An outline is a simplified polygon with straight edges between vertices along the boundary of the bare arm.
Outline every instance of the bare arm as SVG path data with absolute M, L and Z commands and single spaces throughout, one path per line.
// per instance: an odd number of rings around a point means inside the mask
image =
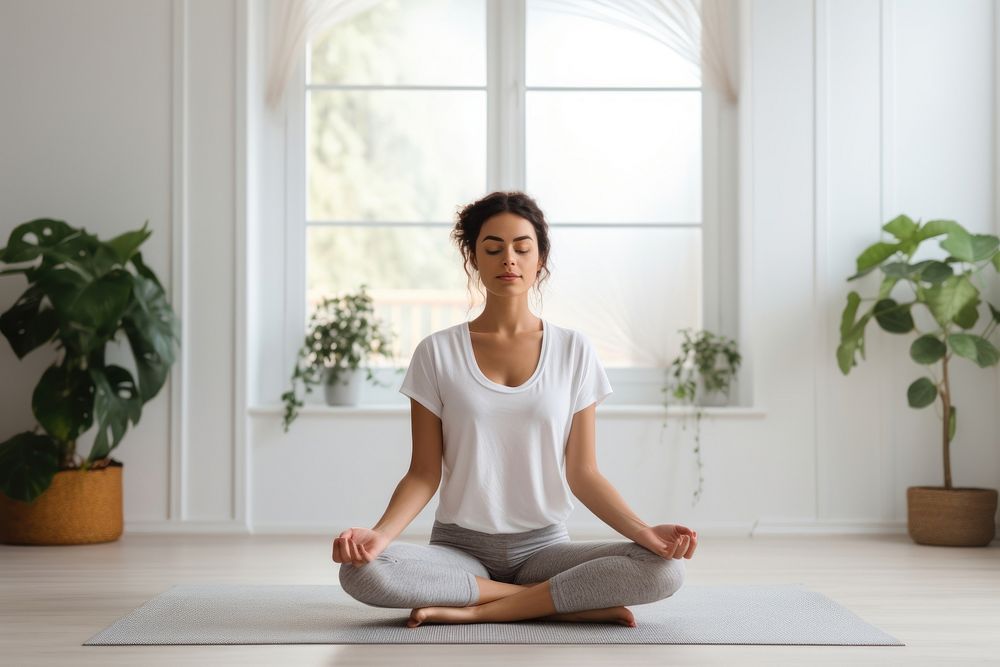
M 621 495 L 601 473 L 597 472 L 577 479 L 572 489 L 575 496 L 579 499 L 599 518 L 628 539 L 633 540 L 637 532 L 650 526 L 644 522 L 630 509 Z
M 567 481 L 574 495 L 599 518 L 615 530 L 632 541 L 639 530 L 650 527 L 629 508 L 624 499 L 614 487 L 599 471 L 596 463 L 595 444 L 595 418 L 596 406 L 592 404 L 574 415 L 567 444 L 566 459 L 566 469 Z
M 381 519 L 372 528 L 386 535 L 390 541 L 396 539 L 427 504 L 437 491 L 441 478 L 443 439 L 441 420 L 420 403 L 411 398 L 411 418 L 412 452 L 409 469 L 397 486 Z

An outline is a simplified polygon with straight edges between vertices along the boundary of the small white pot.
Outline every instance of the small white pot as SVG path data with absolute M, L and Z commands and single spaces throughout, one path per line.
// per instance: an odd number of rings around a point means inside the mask
M 729 395 L 723 391 L 715 390 L 706 393 L 704 378 L 698 373 L 697 380 L 696 396 L 698 397 L 697 404 L 706 407 L 719 407 L 729 405 Z
M 364 381 L 367 375 L 366 368 L 352 369 L 341 369 L 335 385 L 330 383 L 331 368 L 325 369 L 323 376 L 323 382 L 326 404 L 332 406 L 355 405 L 359 404 Z

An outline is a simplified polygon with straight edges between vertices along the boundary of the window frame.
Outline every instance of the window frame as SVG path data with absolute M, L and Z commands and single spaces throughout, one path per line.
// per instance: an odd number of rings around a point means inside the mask
M 737 263 L 726 258 L 736 258 L 739 228 L 736 183 L 737 135 L 724 131 L 723 104 L 720 93 L 701 87 L 702 129 L 702 212 L 701 227 L 702 266 L 701 321 L 697 327 L 733 337 L 739 331 L 737 305 L 738 296 Z M 525 71 L 526 49 L 526 0 L 486 0 L 487 71 L 487 190 L 525 190 L 526 168 L 525 102 L 527 90 Z M 285 240 L 284 368 L 293 368 L 305 333 L 306 310 L 307 150 L 306 74 L 310 67 L 310 49 L 307 41 L 304 58 L 299 58 L 288 84 L 289 94 L 285 96 L 284 186 Z M 666 369 L 645 367 L 607 367 L 607 373 L 616 393 L 607 402 L 634 404 L 662 404 Z M 372 403 L 390 403 L 396 389 L 371 388 Z M 399 368 L 372 368 L 379 381 L 391 383 L 398 379 Z M 641 223 L 643 227 L 691 226 L 691 221 L 679 223 Z M 650 91 L 671 91 L 679 87 L 642 87 Z M 581 90 L 602 89 L 588 86 L 571 88 Z M 728 174 L 721 168 L 729 161 Z

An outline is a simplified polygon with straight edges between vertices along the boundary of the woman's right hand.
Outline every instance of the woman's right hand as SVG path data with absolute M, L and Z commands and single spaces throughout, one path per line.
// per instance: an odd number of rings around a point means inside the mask
M 356 566 L 360 566 L 372 561 L 387 547 L 391 540 L 381 532 L 367 528 L 353 527 L 342 532 L 333 542 L 333 561 L 340 563 L 350 563 Z

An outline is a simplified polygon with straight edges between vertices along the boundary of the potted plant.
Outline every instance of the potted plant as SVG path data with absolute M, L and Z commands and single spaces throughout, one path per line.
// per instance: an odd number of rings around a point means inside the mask
M 695 431 L 695 450 L 699 472 L 699 485 L 694 494 L 694 506 L 700 497 L 703 479 L 701 475 L 702 465 L 700 454 L 700 422 L 703 413 L 702 406 L 718 406 L 727 404 L 731 381 L 737 376 L 741 360 L 737 344 L 723 336 L 718 336 L 707 330 L 702 330 L 695 333 L 690 328 L 680 330 L 684 337 L 681 346 L 681 353 L 674 358 L 667 370 L 669 380 L 661 390 L 665 394 L 664 407 L 668 407 L 669 401 L 666 397 L 672 395 L 684 404 L 694 404 L 696 420 Z M 671 369 L 675 383 L 671 389 L 669 377 Z M 667 424 L 665 419 L 661 431 L 661 444 L 663 432 Z M 682 421 L 683 427 L 686 431 L 686 421 Z
M 836 352 L 838 366 L 845 376 L 856 363 L 856 351 L 864 358 L 864 333 L 867 322 L 874 317 L 881 329 L 894 334 L 917 333 L 910 347 L 910 357 L 930 373 L 915 380 L 907 388 L 908 405 L 919 410 L 940 399 L 941 408 L 944 486 L 914 486 L 907 489 L 908 533 L 919 544 L 974 546 L 987 546 L 994 538 L 998 493 L 996 489 L 952 487 L 950 444 L 957 432 L 957 410 L 948 373 L 950 359 L 957 354 L 984 368 L 996 365 L 1000 356 L 995 345 L 988 340 L 1000 321 L 1000 310 L 987 302 L 991 315 L 980 334 L 969 333 L 980 318 L 981 292 L 972 279 L 989 264 L 1000 272 L 1000 239 L 992 234 L 971 234 L 954 220 L 932 220 L 922 225 L 901 214 L 881 227 L 896 240 L 872 244 L 857 257 L 857 272 L 846 280 L 853 281 L 879 268 L 883 276 L 877 295 L 865 300 L 856 291 L 849 292 L 841 320 L 840 343 Z M 945 234 L 939 245 L 947 257 L 909 263 L 922 243 Z M 916 328 L 912 312 L 917 304 L 927 309 L 935 326 L 926 332 Z M 913 300 L 898 302 L 890 296 L 894 286 L 902 281 L 913 289 Z M 861 301 L 875 302 L 858 318 Z M 940 361 L 940 380 L 932 366 Z
M 32 395 L 32 411 L 40 426 L 0 442 L 0 542 L 19 544 L 74 544 L 113 541 L 122 533 L 121 479 L 123 464 L 110 457 L 131 424 L 138 424 L 143 405 L 158 394 L 175 359 L 173 343 L 179 343 L 179 325 L 156 275 L 145 265 L 138 248 L 152 232 L 143 227 L 106 241 L 58 220 L 38 219 L 18 225 L 11 233 L 6 247 L 0 250 L 0 263 L 17 264 L 42 259 L 38 265 L 4 269 L 0 275 L 24 274 L 30 286 L 0 318 L 0 329 L 19 359 L 52 340 L 64 352 L 61 360 L 45 370 Z M 123 330 L 135 359 L 138 379 L 123 367 L 105 363 L 105 345 L 116 338 Z M 98 430 L 90 455 L 81 460 L 76 451 L 77 439 L 96 423 Z
M 378 322 L 373 319 L 372 298 L 366 293 L 366 285 L 362 284 L 359 293 L 344 295 L 338 298 L 324 298 L 317 306 L 310 318 L 308 330 L 297 356 L 296 365 L 291 378 L 292 388 L 281 395 L 285 405 L 283 427 L 286 434 L 304 403 L 297 396 L 297 381 L 302 383 L 307 393 L 312 393 L 313 386 L 324 385 L 326 404 L 331 405 L 356 405 L 359 401 L 363 369 L 368 381 L 377 386 L 390 385 L 378 382 L 368 366 L 358 368 L 371 354 L 391 358 L 390 350 L 392 335 L 383 333 Z

